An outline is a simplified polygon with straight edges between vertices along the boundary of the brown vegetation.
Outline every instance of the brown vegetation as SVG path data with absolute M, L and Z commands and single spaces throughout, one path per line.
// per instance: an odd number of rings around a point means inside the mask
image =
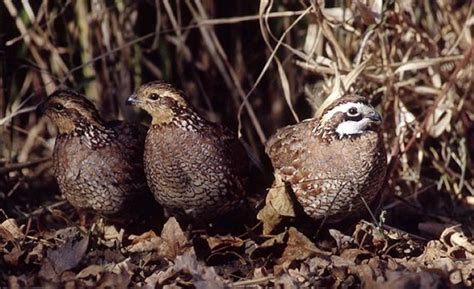
M 326 1 L 326 8 L 313 1 L 190 1 L 19 1 L 3 0 L 2 5 L 0 119 L 0 286 L 20 287 L 61 283 L 79 286 L 171 285 L 213 288 L 227 286 L 297 286 L 391 288 L 472 288 L 474 280 L 473 214 L 474 210 L 474 144 L 473 41 L 473 1 L 449 0 L 425 1 Z M 85 93 L 107 119 L 147 120 L 145 114 L 125 108 L 125 100 L 138 85 L 155 79 L 165 79 L 185 91 L 193 105 L 211 120 L 233 128 L 245 142 L 259 170 L 251 181 L 252 205 L 259 211 L 272 180 L 272 170 L 263 151 L 263 143 L 278 128 L 318 114 L 327 95 L 332 100 L 348 89 L 367 95 L 382 113 L 384 135 L 389 156 L 389 171 L 379 207 L 354 226 L 320 226 L 296 220 L 274 230 L 272 235 L 262 235 L 262 225 L 252 218 L 226 234 L 204 231 L 184 233 L 174 219 L 162 220 L 163 227 L 141 227 L 130 230 L 98 218 L 80 227 L 77 214 L 60 196 L 51 173 L 51 154 L 56 133 L 51 123 L 34 112 L 36 105 L 57 88 L 66 87 Z

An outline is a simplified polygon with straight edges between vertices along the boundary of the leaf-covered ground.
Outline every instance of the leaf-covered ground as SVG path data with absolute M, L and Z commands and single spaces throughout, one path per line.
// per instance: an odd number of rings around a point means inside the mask
M 27 1 L 5 1 L 1 2 L 0 91 L 0 287 L 20 288 L 36 286 L 63 287 L 127 287 L 131 286 L 217 288 L 224 287 L 417 288 L 474 288 L 474 123 L 473 54 L 474 1 L 456 0 L 416 1 L 264 1 L 245 0 L 233 1 Z M 255 163 L 249 188 L 250 207 L 239 216 L 226 217 L 212 227 L 199 228 L 161 217 L 127 223 L 90 214 L 80 215 L 62 199 L 52 176 L 51 158 L 56 132 L 53 125 L 35 113 L 36 105 L 56 89 L 65 86 L 85 94 L 107 119 L 124 119 L 146 122 L 146 117 L 124 107 L 125 100 L 138 84 L 163 78 L 185 91 L 193 105 L 209 119 L 226 125 L 239 133 Z M 344 89 L 366 95 L 382 114 L 385 143 L 388 153 L 389 169 L 381 200 L 362 218 L 353 217 L 340 224 L 313 223 L 295 212 L 290 200 L 277 190 L 269 190 L 273 180 L 273 171 L 264 152 L 263 143 L 278 128 L 311 117 L 327 96 L 332 97 Z
M 2 255 L 0 276 L 3 286 L 14 288 L 63 284 L 68 288 L 101 287 L 125 288 L 131 286 L 146 286 L 150 288 L 168 286 L 206 288 L 217 288 L 237 286 L 286 287 L 360 288 L 472 288 L 474 279 L 474 243 L 465 234 L 466 227 L 445 222 L 428 222 L 418 224 L 425 237 L 413 235 L 386 225 L 378 226 L 363 220 L 343 231 L 333 228 L 322 228 L 317 236 L 309 237 L 296 228 L 300 226 L 304 232 L 305 226 L 297 223 L 284 229 L 279 234 L 264 236 L 258 233 L 262 225 L 250 228 L 241 234 L 207 234 L 207 230 L 183 230 L 175 218 L 169 218 L 160 232 L 156 230 L 148 230 L 138 235 L 129 234 L 123 227 L 109 224 L 101 218 L 93 218 L 94 222 L 86 226 L 70 223 L 58 207 L 42 213 L 26 224 L 20 225 L 13 219 L 6 219 L 0 226 L 0 251 Z M 46 228 L 54 224 L 55 228 Z

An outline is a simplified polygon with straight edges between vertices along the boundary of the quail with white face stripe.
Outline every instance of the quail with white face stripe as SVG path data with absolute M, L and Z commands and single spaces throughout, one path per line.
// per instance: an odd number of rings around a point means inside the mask
M 364 203 L 370 204 L 382 187 L 387 165 L 386 160 L 386 154 L 381 129 L 381 116 L 367 101 L 364 97 L 353 95 L 347 95 L 338 99 L 324 110 L 320 118 L 308 119 L 297 124 L 279 129 L 266 144 L 266 151 L 270 158 L 276 173 L 286 182 L 306 213 L 314 219 L 321 219 L 327 217 L 329 221 L 337 221 L 352 214 L 356 214 L 364 210 Z

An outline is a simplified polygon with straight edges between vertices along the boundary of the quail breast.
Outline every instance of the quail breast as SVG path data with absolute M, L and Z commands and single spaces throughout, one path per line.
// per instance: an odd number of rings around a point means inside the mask
M 286 182 L 305 212 L 314 219 L 328 218 L 328 220 L 337 221 L 351 215 L 359 213 L 365 209 L 365 204 L 370 204 L 382 187 L 387 165 L 386 160 L 386 154 L 381 129 L 381 116 L 367 101 L 364 97 L 353 95 L 345 95 L 324 110 L 320 118 L 313 118 L 278 130 L 266 144 L 266 151 L 270 158 L 276 173 Z
M 131 203 L 148 192 L 144 171 L 142 158 L 146 133 L 146 128 L 141 125 L 119 121 L 107 122 L 102 119 L 94 105 L 82 95 L 70 90 L 59 90 L 54 93 L 38 106 L 38 111 L 48 117 L 55 124 L 58 129 L 53 155 L 53 162 L 54 174 L 63 195 L 74 207 L 84 209 L 92 209 L 99 213 L 106 214 L 114 214 L 130 209 Z
M 245 198 L 245 180 L 247 176 L 248 162 L 247 156 L 238 139 L 226 128 L 208 121 L 202 117 L 190 106 L 183 92 L 164 82 L 157 81 L 141 85 L 129 99 L 126 103 L 137 106 L 148 112 L 152 117 L 151 127 L 147 133 L 144 156 L 146 176 L 150 187 L 157 201 L 173 215 L 194 220 L 211 220 L 234 209 Z

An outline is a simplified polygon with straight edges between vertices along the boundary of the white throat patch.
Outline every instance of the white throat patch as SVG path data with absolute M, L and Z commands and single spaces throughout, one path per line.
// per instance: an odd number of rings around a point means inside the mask
M 338 132 L 339 138 L 341 138 L 345 135 L 353 135 L 362 134 L 365 130 L 367 126 L 370 122 L 370 120 L 366 118 L 364 118 L 358 121 L 345 121 L 341 123 L 337 126 L 336 130 L 337 134 Z

